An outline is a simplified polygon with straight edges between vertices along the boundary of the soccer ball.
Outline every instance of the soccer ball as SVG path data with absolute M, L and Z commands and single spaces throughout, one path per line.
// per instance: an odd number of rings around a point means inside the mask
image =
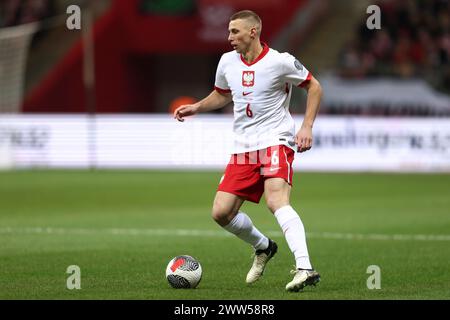
M 199 262 L 194 258 L 188 255 L 181 255 L 173 258 L 168 264 L 166 270 L 166 277 L 170 285 L 174 288 L 195 288 L 199 283 L 201 279 L 202 275 L 202 268 Z

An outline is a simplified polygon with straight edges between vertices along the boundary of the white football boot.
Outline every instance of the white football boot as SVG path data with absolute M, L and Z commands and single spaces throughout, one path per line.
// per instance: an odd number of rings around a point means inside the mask
M 314 285 L 314 286 L 320 281 L 320 277 L 319 273 L 314 270 L 310 270 L 299 269 L 295 270 L 292 270 L 291 273 L 294 274 L 294 279 L 286 285 L 286 290 L 290 292 L 297 292 L 301 290 L 306 286 Z
M 247 275 L 246 280 L 248 284 L 254 283 L 256 281 L 262 276 L 267 263 L 276 253 L 278 248 L 277 244 L 273 241 L 269 239 L 269 245 L 267 249 L 263 250 L 256 250 L 255 253 L 253 264 Z

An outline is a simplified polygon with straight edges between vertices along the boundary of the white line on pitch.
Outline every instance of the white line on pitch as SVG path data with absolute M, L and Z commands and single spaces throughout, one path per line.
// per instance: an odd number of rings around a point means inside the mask
M 63 228 L 43 227 L 25 227 L 21 228 L 13 227 L 4 227 L 0 229 L 0 234 L 58 234 L 62 235 L 71 234 L 79 235 L 98 234 L 123 235 L 128 236 L 187 236 L 210 237 L 225 237 L 232 236 L 231 234 L 220 230 L 206 230 L 184 229 L 144 229 L 124 228 L 102 229 Z M 450 235 L 414 234 L 373 234 L 351 233 L 317 232 L 308 232 L 306 238 L 342 240 L 360 240 L 409 241 L 413 240 L 420 241 L 450 241 Z M 272 237 L 282 237 L 282 233 L 278 231 L 267 231 L 266 235 Z

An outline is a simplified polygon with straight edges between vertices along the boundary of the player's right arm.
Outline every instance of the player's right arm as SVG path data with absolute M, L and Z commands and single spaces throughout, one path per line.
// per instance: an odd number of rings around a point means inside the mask
M 213 90 L 210 95 L 198 102 L 193 104 L 182 105 L 177 108 L 174 112 L 174 118 L 182 122 L 184 121 L 184 117 L 193 115 L 198 113 L 211 111 L 217 109 L 224 107 L 226 105 L 232 101 L 232 97 L 230 93 L 226 92 L 222 93 L 216 90 Z

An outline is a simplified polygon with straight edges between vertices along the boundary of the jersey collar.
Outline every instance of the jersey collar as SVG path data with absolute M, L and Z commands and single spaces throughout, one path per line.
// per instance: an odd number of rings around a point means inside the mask
M 253 61 L 250 63 L 247 62 L 242 55 L 241 53 L 240 56 L 241 60 L 245 65 L 249 66 L 253 65 L 259 61 L 269 52 L 269 48 L 267 44 L 265 42 L 261 42 L 263 49 L 259 56 Z

